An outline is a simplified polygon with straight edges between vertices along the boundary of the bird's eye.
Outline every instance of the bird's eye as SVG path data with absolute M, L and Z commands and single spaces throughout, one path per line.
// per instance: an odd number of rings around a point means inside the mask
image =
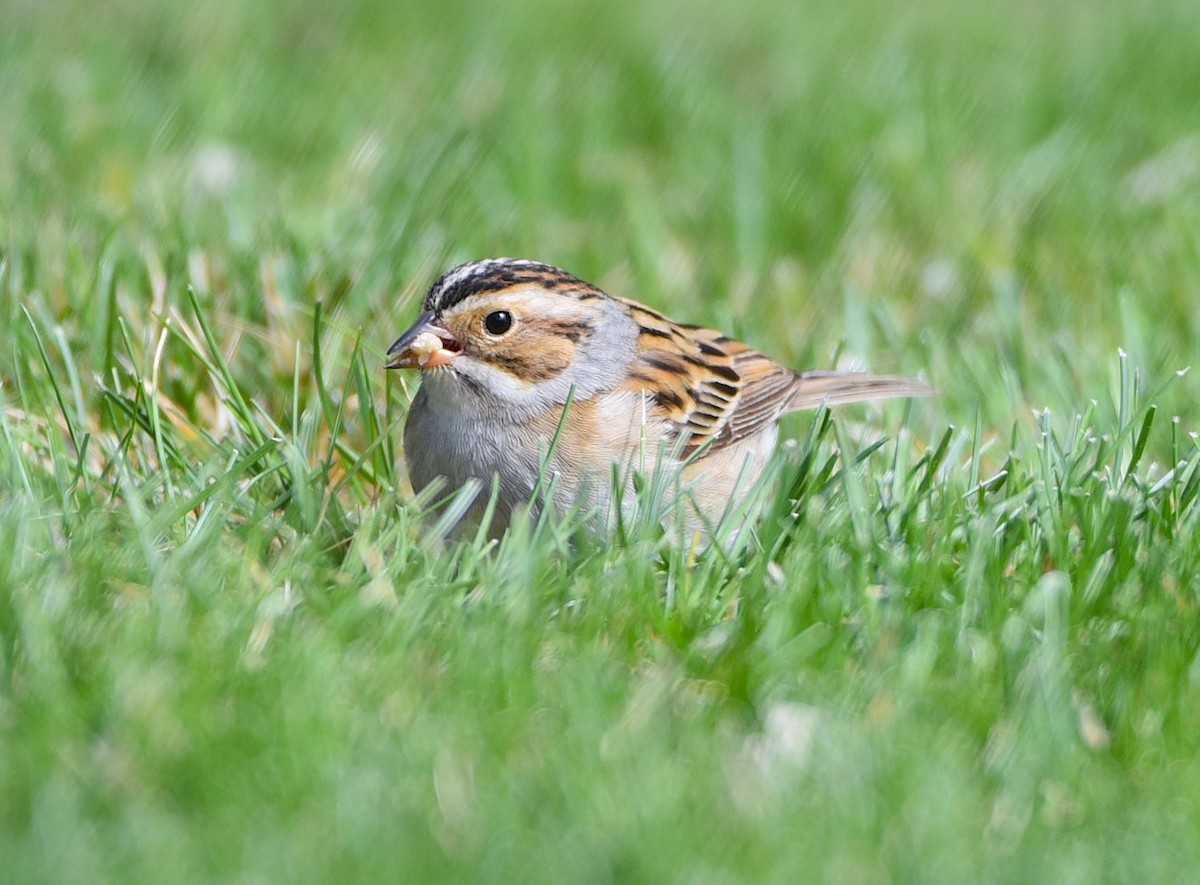
M 484 319 L 484 326 L 487 332 L 493 335 L 499 336 L 507 332 L 511 327 L 513 322 L 513 318 L 510 312 L 502 310 L 490 312 Z

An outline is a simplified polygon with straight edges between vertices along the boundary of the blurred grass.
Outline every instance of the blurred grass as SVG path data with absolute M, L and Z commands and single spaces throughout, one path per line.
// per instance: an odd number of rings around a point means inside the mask
M 10 881 L 317 880 L 541 877 L 547 880 L 1158 881 L 1192 878 L 1199 853 L 1198 697 L 1196 381 L 1176 376 L 1200 346 L 1200 134 L 1194 117 L 1200 7 L 1181 1 L 1036 4 L 612 4 L 595 10 L 523 0 L 495 4 L 25 2 L 0 8 L 0 714 L 0 858 Z M 746 552 L 697 559 L 648 536 L 606 549 L 549 524 L 523 526 L 498 547 L 436 544 L 396 462 L 399 422 L 411 384 L 377 368 L 431 279 L 452 261 L 499 253 L 544 259 L 689 320 L 721 325 L 798 367 L 827 366 L 840 353 L 882 370 L 925 374 L 941 391 L 935 400 L 862 423 L 861 411 L 789 423 L 799 442 L 778 461 L 784 483 Z

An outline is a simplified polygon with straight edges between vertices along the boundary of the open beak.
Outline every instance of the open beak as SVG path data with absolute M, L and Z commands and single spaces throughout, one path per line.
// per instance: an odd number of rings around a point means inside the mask
M 447 365 L 463 351 L 463 345 L 449 331 L 434 324 L 435 311 L 425 311 L 417 320 L 388 350 L 389 361 L 384 367 L 388 369 L 405 368 L 431 369 Z

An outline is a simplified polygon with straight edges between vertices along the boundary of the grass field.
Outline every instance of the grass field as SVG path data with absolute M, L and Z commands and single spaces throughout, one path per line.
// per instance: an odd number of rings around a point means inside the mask
M 1200 351 L 1200 6 L 1190 0 L 985 4 L 948 2 L 613 3 L 591 10 L 540 0 L 395 4 L 382 1 L 17 3 L 0 9 L 0 880 L 25 883 L 532 880 L 560 882 L 1180 882 L 1200 879 L 1200 380 L 1179 374 Z M 414 500 L 405 482 L 398 433 L 415 379 L 382 372 L 383 355 L 440 269 L 486 254 L 540 258 L 687 320 L 720 326 L 798 368 L 847 360 L 932 381 L 935 399 L 789 419 L 777 466 L 783 480 L 745 551 L 696 556 L 648 533 L 605 545 L 551 523 L 518 526 L 501 544 L 436 542 L 429 499 Z

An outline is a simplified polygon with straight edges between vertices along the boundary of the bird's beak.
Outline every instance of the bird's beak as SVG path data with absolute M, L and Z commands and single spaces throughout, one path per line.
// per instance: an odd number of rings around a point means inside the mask
M 425 311 L 417 320 L 388 350 L 389 361 L 384 367 L 388 369 L 405 368 L 431 369 L 447 365 L 463 351 L 462 343 L 447 330 L 434 324 L 435 311 Z

